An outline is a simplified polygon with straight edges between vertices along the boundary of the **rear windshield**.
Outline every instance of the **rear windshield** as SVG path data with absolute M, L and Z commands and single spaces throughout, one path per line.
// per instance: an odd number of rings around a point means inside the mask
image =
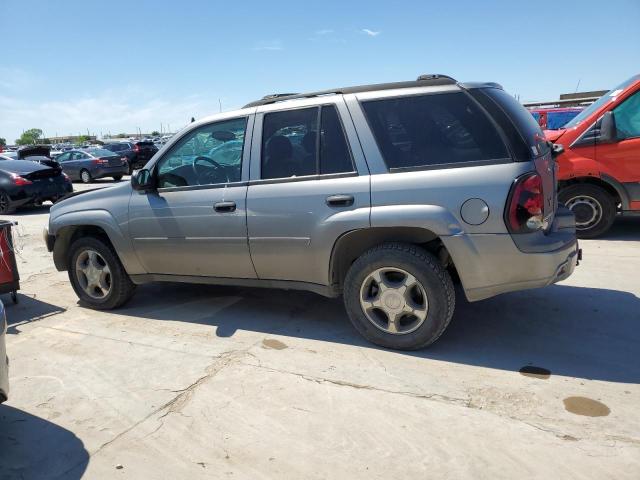
M 110 156 L 114 156 L 114 152 L 105 149 L 99 148 L 95 148 L 97 149 L 87 149 L 86 152 L 96 157 Z
M 500 88 L 487 88 L 482 90 L 497 103 L 515 125 L 534 157 L 548 153 L 549 148 L 539 124 L 527 109 L 526 109 L 513 97 Z
M 366 101 L 362 103 L 365 114 L 387 165 L 391 169 L 416 168 L 447 164 L 461 164 L 480 161 L 503 160 L 509 158 L 508 152 L 500 136 L 487 116 L 467 95 L 461 92 L 425 95 Z

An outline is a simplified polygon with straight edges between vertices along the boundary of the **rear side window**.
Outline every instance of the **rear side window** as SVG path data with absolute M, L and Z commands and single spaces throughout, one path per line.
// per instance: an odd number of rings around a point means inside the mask
M 261 179 L 287 178 L 291 177 L 350 172 L 354 171 L 350 150 L 335 105 L 283 111 L 265 114 L 263 124 Z
M 447 93 L 441 94 L 416 96 L 386 99 L 363 102 L 363 109 L 387 165 L 391 169 L 415 168 L 449 164 L 463 164 L 469 162 L 509 159 L 508 152 L 500 136 L 485 113 L 463 93 Z

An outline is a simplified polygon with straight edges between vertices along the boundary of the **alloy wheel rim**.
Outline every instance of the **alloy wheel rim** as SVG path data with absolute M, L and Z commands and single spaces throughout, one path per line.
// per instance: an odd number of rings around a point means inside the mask
M 76 277 L 80 286 L 87 295 L 94 299 L 103 299 L 109 295 L 112 287 L 112 281 L 110 269 L 107 263 L 99 253 L 93 250 L 88 249 L 81 252 L 77 257 L 75 267 Z
M 361 286 L 360 293 L 360 304 L 364 314 L 375 327 L 387 333 L 395 335 L 403 335 L 411 333 L 420 327 L 426 321 L 428 310 L 428 299 L 424 288 L 418 280 L 413 275 L 406 271 L 395 267 L 383 267 L 375 270 L 366 277 Z
M 582 230 L 590 228 L 599 223 L 602 218 L 603 212 L 602 206 L 598 200 L 590 196 L 584 195 L 579 195 L 568 200 L 565 205 L 573 212 L 576 218 L 576 228 Z
M 89 173 L 87 171 L 83 171 L 81 175 L 82 177 L 83 182 L 88 183 L 90 179 Z

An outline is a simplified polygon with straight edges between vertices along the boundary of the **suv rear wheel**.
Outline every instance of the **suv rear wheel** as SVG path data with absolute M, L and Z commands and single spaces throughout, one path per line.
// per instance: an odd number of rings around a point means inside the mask
M 574 213 L 576 222 L 576 234 L 578 238 L 594 238 L 605 233 L 610 228 L 614 221 L 616 216 L 616 208 L 615 199 L 605 190 L 599 186 L 588 184 L 574 184 L 560 190 L 558 194 L 558 200 L 562 203 Z
M 344 302 L 351 321 L 361 335 L 371 342 L 384 347 L 402 350 L 413 350 L 426 347 L 438 339 L 451 321 L 455 305 L 455 295 L 452 281 L 449 274 L 429 252 L 415 245 L 399 243 L 386 243 L 368 250 L 354 262 L 347 274 L 344 286 Z
M 68 273 L 72 286 L 81 301 L 92 308 L 106 310 L 119 307 L 129 300 L 134 292 L 136 286 L 131 281 L 115 252 L 109 244 L 102 240 L 94 237 L 85 237 L 77 240 L 71 245 L 69 254 Z

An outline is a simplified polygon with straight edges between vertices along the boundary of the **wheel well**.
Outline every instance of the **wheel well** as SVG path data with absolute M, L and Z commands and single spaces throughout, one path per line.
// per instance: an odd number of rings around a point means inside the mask
M 578 177 L 580 178 L 575 178 L 558 182 L 558 191 L 565 187 L 578 184 L 587 184 L 596 186 L 600 187 L 611 195 L 614 199 L 617 207 L 622 203 L 622 199 L 620 194 L 614 186 L 607 182 L 599 178 L 595 177 Z
M 100 227 L 89 225 L 73 225 L 64 227 L 57 232 L 53 255 L 55 265 L 58 270 L 62 271 L 67 269 L 67 259 L 70 247 L 77 238 L 84 237 L 93 237 L 98 238 L 113 246 L 106 232 Z
M 439 237 L 434 233 L 427 229 L 416 227 L 378 227 L 352 231 L 344 234 L 335 242 L 331 257 L 330 270 L 330 281 L 333 289 L 341 292 L 344 279 L 352 263 L 360 256 L 371 248 L 382 243 L 391 242 L 398 242 L 414 244 L 420 246 L 433 254 L 440 260 L 441 264 L 449 270 L 455 280 L 458 276 L 449 253 Z

